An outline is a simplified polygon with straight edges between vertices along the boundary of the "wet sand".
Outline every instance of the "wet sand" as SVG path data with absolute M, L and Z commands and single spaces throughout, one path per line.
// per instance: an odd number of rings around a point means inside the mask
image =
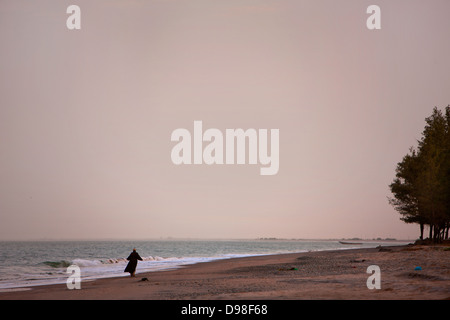
M 435 300 L 450 299 L 450 246 L 405 246 L 286 254 L 228 259 L 191 265 L 174 270 L 137 274 L 135 278 L 125 277 L 102 279 L 86 282 L 82 281 L 80 290 L 68 290 L 65 284 L 31 287 L 27 290 L 9 290 L 0 293 L 0 300 L 84 300 L 88 299 L 103 300 L 119 299 L 124 300 L 220 300 L 299 300 L 308 299 L 341 300 Z M 381 289 L 367 289 L 367 280 L 371 275 L 366 272 L 369 265 L 376 265 L 380 267 L 381 275 Z M 414 270 L 419 265 L 423 270 Z

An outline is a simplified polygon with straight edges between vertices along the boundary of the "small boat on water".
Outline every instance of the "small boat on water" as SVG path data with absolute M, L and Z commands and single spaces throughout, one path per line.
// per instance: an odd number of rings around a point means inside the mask
M 346 245 L 362 245 L 362 243 L 360 242 L 353 242 L 343 241 L 339 241 L 339 243 Z

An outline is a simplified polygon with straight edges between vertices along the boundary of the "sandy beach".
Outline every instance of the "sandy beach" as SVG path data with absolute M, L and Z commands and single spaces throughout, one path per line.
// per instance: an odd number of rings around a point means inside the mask
M 145 273 L 138 273 L 135 278 L 121 277 L 82 282 L 80 290 L 69 290 L 64 284 L 5 290 L 0 291 L 0 300 L 85 300 L 89 299 L 104 300 L 118 299 L 125 300 L 243 300 L 301 300 L 305 299 L 342 300 L 435 300 L 450 299 L 450 251 L 448 245 L 436 246 L 422 246 L 410 245 L 406 246 L 299 253 L 236 258 L 196 264 L 174 270 Z M 369 290 L 367 286 L 367 280 L 371 275 L 366 272 L 369 265 L 378 265 L 381 272 L 381 288 Z M 419 265 L 422 270 L 415 270 Z

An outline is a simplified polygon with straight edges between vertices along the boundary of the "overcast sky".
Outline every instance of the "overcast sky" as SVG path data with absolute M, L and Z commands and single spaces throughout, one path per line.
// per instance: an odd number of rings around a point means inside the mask
M 173 237 L 211 238 L 244 238 L 267 237 L 293 238 L 390 237 L 415 240 L 419 234 L 418 226 L 401 223 L 399 214 L 388 204 L 389 186 L 394 177 L 396 165 L 420 137 L 427 117 L 435 106 L 443 108 L 450 103 L 450 0 L 361 1 L 235 0 L 148 0 L 44 1 L 0 0 L 0 239 L 119 239 Z M 203 120 L 203 128 L 280 129 L 280 166 L 277 176 L 259 175 L 260 165 L 173 165 L 170 155 L 174 144 L 170 139 L 173 130 L 184 127 L 192 132 L 194 120 Z M 381 30 L 368 30 L 366 7 L 375 3 L 381 7 Z M 81 30 L 68 30 L 66 7 L 76 3 L 81 9 Z

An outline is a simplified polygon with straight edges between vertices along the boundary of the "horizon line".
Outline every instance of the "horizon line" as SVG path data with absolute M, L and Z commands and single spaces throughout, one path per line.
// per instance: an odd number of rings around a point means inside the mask
M 349 237 L 314 238 L 270 237 L 263 237 L 241 238 L 237 237 L 221 238 L 212 238 L 190 237 L 175 237 L 170 236 L 166 237 L 142 238 L 41 238 L 19 239 L 0 239 L 0 242 L 42 242 L 59 241 L 64 242 L 77 241 L 81 242 L 86 241 L 164 241 L 177 240 L 184 241 L 188 240 L 193 241 L 235 241 L 252 240 L 269 241 L 274 240 L 307 241 L 312 241 L 310 240 L 319 241 L 358 240 L 365 241 L 414 241 L 418 239 L 399 239 L 391 237 L 381 238 L 382 237 L 371 238 Z

